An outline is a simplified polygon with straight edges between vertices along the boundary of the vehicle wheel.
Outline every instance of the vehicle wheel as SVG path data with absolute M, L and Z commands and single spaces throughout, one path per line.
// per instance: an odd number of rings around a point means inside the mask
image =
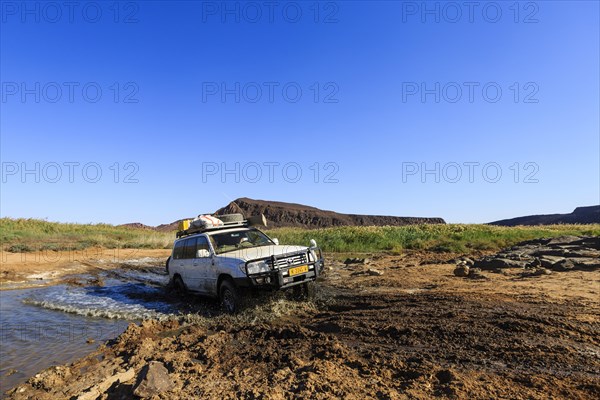
M 312 291 L 312 287 L 309 282 L 306 282 L 299 285 L 294 286 L 292 290 L 293 290 L 293 297 L 298 300 L 308 300 L 310 297 Z
M 228 280 L 224 280 L 221 284 L 219 291 L 219 297 L 221 306 L 226 313 L 232 314 L 238 311 L 239 304 L 239 300 L 237 291 L 233 283 Z
M 187 294 L 187 289 L 182 279 L 179 275 L 177 275 L 173 278 L 172 282 L 172 286 L 173 290 L 177 295 L 183 296 Z

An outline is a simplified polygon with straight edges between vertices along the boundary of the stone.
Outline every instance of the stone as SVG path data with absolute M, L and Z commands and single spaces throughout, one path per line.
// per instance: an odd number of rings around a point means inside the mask
M 489 269 L 516 268 L 524 268 L 528 262 L 524 261 L 520 261 L 503 258 L 486 257 L 476 261 L 474 265 L 475 267 L 480 268 L 484 270 Z
M 456 380 L 457 379 L 455 374 L 453 370 L 448 369 L 444 369 L 437 372 L 435 376 L 441 384 L 448 384 Z
M 566 245 L 570 244 L 575 243 L 581 240 L 581 238 L 577 236 L 559 236 L 561 237 L 556 237 L 549 240 L 546 244 L 548 246 Z
M 593 270 L 600 269 L 600 258 L 595 257 L 591 258 L 571 258 L 567 259 L 569 260 L 574 264 L 575 268 L 586 270 Z
M 481 273 L 481 269 L 477 268 L 471 268 L 469 272 L 468 277 L 469 279 L 488 280 L 488 278 Z
M 150 398 L 172 389 L 175 385 L 168 373 L 168 371 L 162 362 L 154 361 L 150 361 L 142 370 L 139 376 L 139 382 L 134 390 L 134 395 L 144 398 Z
M 366 264 L 370 263 L 370 259 L 366 258 L 348 258 L 343 262 L 346 264 Z
M 383 272 L 373 268 L 371 268 L 367 270 L 367 274 L 373 276 L 379 276 L 383 275 Z
M 543 268 L 538 268 L 534 270 L 533 273 L 534 276 L 546 275 L 550 275 L 552 273 L 549 269 Z
M 540 259 L 536 257 L 531 261 L 527 263 L 526 268 L 538 268 L 542 266 Z
M 569 259 L 564 259 L 552 265 L 552 270 L 557 271 L 568 271 L 572 270 L 575 266 L 573 262 Z
M 115 374 L 109 377 L 100 383 L 90 388 L 86 391 L 78 396 L 76 400 L 91 400 L 96 399 L 104 394 L 116 381 L 123 382 L 127 382 L 135 377 L 135 372 L 133 368 L 132 368 L 127 371 Z
M 471 269 L 467 266 L 465 265 L 460 265 L 456 267 L 453 272 L 455 276 L 460 277 L 467 277 L 469 274 L 469 270 Z
M 552 268 L 554 264 L 563 260 L 564 260 L 564 257 L 552 256 L 543 256 L 538 258 L 540 261 L 542 267 L 547 268 Z

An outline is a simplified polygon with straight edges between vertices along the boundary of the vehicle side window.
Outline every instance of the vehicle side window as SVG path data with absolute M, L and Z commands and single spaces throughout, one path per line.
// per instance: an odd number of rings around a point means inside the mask
M 210 249 L 207 238 L 203 236 L 199 236 L 197 239 L 197 245 L 196 250 L 200 250 L 204 249 L 205 250 L 210 251 Z
M 182 259 L 183 257 L 184 249 L 184 245 L 185 241 L 183 240 L 179 240 L 175 245 L 173 253 L 173 259 Z
M 185 246 L 183 258 L 188 259 L 195 258 L 196 243 L 197 239 L 197 238 L 193 237 L 195 238 L 190 238 L 185 240 Z

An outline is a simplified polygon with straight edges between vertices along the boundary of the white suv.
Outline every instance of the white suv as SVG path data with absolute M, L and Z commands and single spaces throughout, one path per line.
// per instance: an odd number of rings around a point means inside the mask
M 175 241 L 171 257 L 167 261 L 166 265 L 173 287 L 183 293 L 188 291 L 219 298 L 224 309 L 231 314 L 238 309 L 240 296 L 242 289 L 286 289 L 292 287 L 308 290 L 308 282 L 314 281 L 322 271 L 324 264 L 322 253 L 313 239 L 310 247 L 279 245 L 278 240 L 270 238 L 258 229 L 251 227 L 246 221 L 215 228 L 204 229 L 199 232 L 178 232 L 180 238 Z

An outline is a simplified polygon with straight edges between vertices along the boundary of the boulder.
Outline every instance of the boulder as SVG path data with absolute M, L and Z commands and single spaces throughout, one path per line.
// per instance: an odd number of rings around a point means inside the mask
M 513 260 L 505 258 L 485 257 L 483 259 L 477 260 L 474 264 L 474 266 L 483 270 L 488 270 L 508 268 L 524 268 L 528 262 L 524 261 Z
M 134 390 L 134 395 L 143 398 L 150 398 L 161 393 L 171 390 L 175 385 L 169 375 L 168 371 L 162 362 L 155 361 L 151 361 L 143 368 L 140 374 L 138 383 Z
M 469 271 L 468 276 L 469 278 L 474 279 L 486 279 L 485 276 L 481 274 L 481 269 L 479 268 L 471 268 Z
M 569 271 L 573 269 L 575 265 L 574 264 L 570 259 L 564 259 L 552 265 L 552 270 L 557 271 Z
M 470 268 L 466 265 L 458 265 L 454 270 L 453 272 L 455 276 L 460 277 L 466 277 L 470 274 L 469 273 Z
M 526 264 L 526 268 L 537 268 L 542 266 L 540 259 L 536 257 L 531 261 Z
M 595 258 L 570 258 L 569 260 L 574 264 L 576 268 L 586 270 L 593 270 L 600 269 L 600 258 L 599 258 L 593 257 Z
M 541 256 L 543 257 L 539 257 L 540 262 L 542 267 L 552 269 L 553 265 L 560 261 L 564 260 L 564 257 L 552 256 Z

